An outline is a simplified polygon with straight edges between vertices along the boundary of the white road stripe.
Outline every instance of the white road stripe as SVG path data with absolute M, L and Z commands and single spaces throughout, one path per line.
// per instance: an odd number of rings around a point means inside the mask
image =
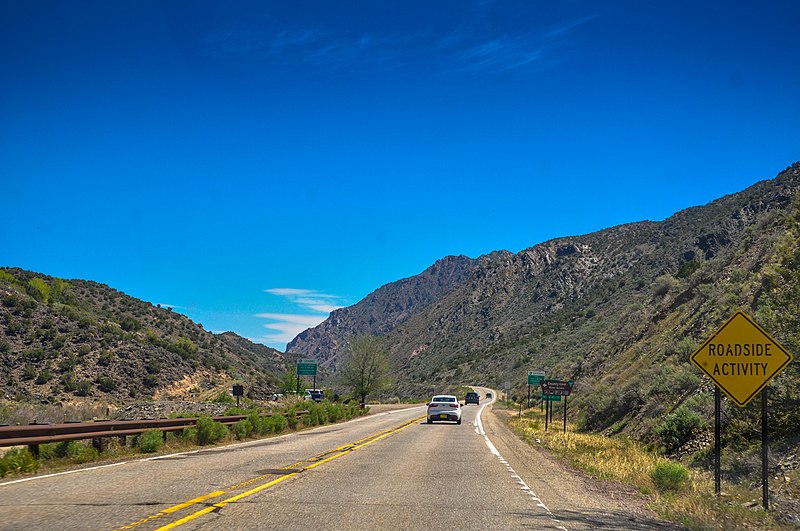
M 489 438 L 484 429 L 482 423 L 481 416 L 485 407 L 495 401 L 483 403 L 479 409 L 473 424 L 476 432 L 483 437 L 490 452 L 497 457 L 500 462 L 505 465 L 511 474 L 511 478 L 516 480 L 521 486 L 521 490 L 526 491 L 531 497 L 532 501 L 536 502 L 537 506 L 545 510 L 556 525 L 557 529 L 564 531 L 568 531 L 536 494 L 514 470 L 502 456 Z

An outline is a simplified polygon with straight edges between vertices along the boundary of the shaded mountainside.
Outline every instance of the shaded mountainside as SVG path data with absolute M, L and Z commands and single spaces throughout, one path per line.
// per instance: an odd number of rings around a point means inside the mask
M 265 396 L 276 389 L 279 377 L 287 368 L 285 357 L 278 351 L 253 343 L 232 333 L 212 334 L 182 315 L 134 298 L 101 284 L 80 280 L 64 280 L 13 268 L 3 268 L 0 274 L 0 397 L 51 402 L 81 397 L 91 397 L 121 401 L 148 398 L 208 398 L 229 388 L 234 381 L 244 383 L 252 397 Z
M 317 327 L 304 331 L 287 345 L 287 352 L 297 357 L 317 359 L 327 370 L 335 370 L 337 355 L 345 349 L 347 341 L 355 335 L 366 334 L 383 336 L 448 293 L 471 275 L 478 262 L 464 256 L 449 256 L 438 261 L 419 275 L 388 284 L 380 288 L 355 305 L 333 311 L 329 318 Z
M 384 335 L 391 353 L 397 389 L 412 395 L 437 386 L 474 383 L 498 387 L 511 380 L 516 396 L 526 395 L 526 371 L 543 369 L 554 378 L 573 378 L 577 382 L 572 412 L 586 429 L 626 431 L 664 445 L 664 419 L 673 414 L 695 414 L 706 420 L 713 409 L 709 384 L 689 362 L 689 355 L 737 309 L 743 309 L 791 351 L 800 355 L 800 289 L 797 222 L 800 164 L 795 164 L 776 177 L 703 206 L 686 209 L 663 221 L 631 223 L 582 236 L 555 239 L 514 254 L 501 252 L 478 258 L 467 276 L 436 300 L 382 331 L 382 317 L 373 313 L 372 331 Z M 800 416 L 797 412 L 798 362 L 793 363 L 771 386 L 776 430 L 786 436 L 800 429 Z M 307 338 L 326 337 L 321 331 L 344 338 L 364 331 L 332 318 L 306 334 Z M 331 357 L 342 355 L 341 343 L 320 343 L 304 347 Z M 387 308 L 380 289 L 367 298 L 372 308 Z M 738 411 L 728 408 L 734 424 L 753 414 L 750 407 Z M 667 451 L 678 451 L 680 441 Z M 694 431 L 705 429 L 703 422 Z

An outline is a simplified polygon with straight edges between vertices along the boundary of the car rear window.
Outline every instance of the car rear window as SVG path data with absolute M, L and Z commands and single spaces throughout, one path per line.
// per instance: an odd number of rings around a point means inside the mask
M 455 402 L 455 398 L 453 397 L 444 396 L 440 396 L 438 397 L 433 397 L 432 402 Z

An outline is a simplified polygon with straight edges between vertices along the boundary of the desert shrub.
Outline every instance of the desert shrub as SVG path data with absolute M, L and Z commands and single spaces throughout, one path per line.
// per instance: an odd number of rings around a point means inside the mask
M 322 405 L 315 402 L 308 407 L 308 413 L 304 419 L 304 423 L 309 426 L 316 426 L 324 424 L 328 422 L 328 417 L 326 408 Z
M 653 286 L 653 295 L 658 298 L 661 298 L 667 295 L 670 291 L 678 286 L 678 282 L 675 278 L 668 275 L 664 275 L 657 278 Z
M 23 369 L 21 376 L 21 380 L 31 380 L 36 377 L 37 373 L 36 368 L 32 365 L 26 365 Z
M 222 440 L 228 435 L 228 430 L 226 426 L 206 416 L 198 418 L 196 426 L 196 440 L 197 444 L 202 445 L 213 444 Z
M 88 443 L 84 442 L 73 441 L 74 445 L 70 449 L 70 453 L 68 457 L 76 463 L 85 463 L 95 461 L 98 457 L 99 453 L 98 450 Z
M 108 367 L 112 363 L 114 358 L 114 354 L 110 351 L 103 351 L 98 358 L 97 364 L 103 367 Z
M 48 369 L 43 369 L 38 375 L 35 381 L 36 384 L 41 385 L 45 384 L 52 379 L 52 375 Z
M 696 433 L 703 429 L 705 425 L 702 417 L 697 413 L 682 405 L 666 417 L 661 425 L 656 428 L 656 433 L 661 443 L 662 451 L 666 453 L 673 453 L 694 437 Z
M 191 339 L 181 336 L 173 343 L 168 346 L 169 350 L 179 355 L 185 359 L 189 359 L 194 357 L 197 354 L 198 348 Z
M 100 376 L 95 380 L 100 390 L 104 392 L 110 392 L 116 389 L 116 382 L 112 378 L 105 376 Z
M 289 422 L 286 416 L 280 414 L 276 414 L 271 417 L 273 426 L 273 433 L 280 433 L 286 430 L 289 426 Z M 291 418 L 295 418 L 293 414 Z
M 346 414 L 342 405 L 337 403 L 328 402 L 324 402 L 323 405 L 324 405 L 329 422 L 334 423 L 343 418 L 346 418 Z
M 5 469 L 4 474 L 9 472 L 16 473 L 22 473 L 37 472 L 39 464 L 38 461 L 27 448 L 13 448 L 6 453 L 1 460 L 5 464 L 1 467 Z
M 82 380 L 77 383 L 74 393 L 78 396 L 84 397 L 90 395 L 92 388 L 92 382 L 88 380 Z
M 138 437 L 138 446 L 141 451 L 145 453 L 153 453 L 158 451 L 163 444 L 163 433 L 159 430 L 147 430 Z
M 46 304 L 49 302 L 51 287 L 45 280 L 38 278 L 32 278 L 26 287 L 26 291 L 35 299 Z
M 677 492 L 681 490 L 688 484 L 689 478 L 689 473 L 687 469 L 679 463 L 668 461 L 662 461 L 655 466 L 650 475 L 659 492 L 663 493 L 670 492 Z
M 234 436 L 237 440 L 241 440 L 245 439 L 253 432 L 254 428 L 252 423 L 247 419 L 243 419 L 232 426 L 232 431 Z

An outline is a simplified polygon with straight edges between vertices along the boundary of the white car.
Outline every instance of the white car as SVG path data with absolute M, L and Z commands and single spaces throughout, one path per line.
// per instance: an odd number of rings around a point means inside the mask
M 451 395 L 435 395 L 427 405 L 427 423 L 429 424 L 435 421 L 454 421 L 458 424 L 461 424 L 461 419 L 462 407 L 455 396 Z

